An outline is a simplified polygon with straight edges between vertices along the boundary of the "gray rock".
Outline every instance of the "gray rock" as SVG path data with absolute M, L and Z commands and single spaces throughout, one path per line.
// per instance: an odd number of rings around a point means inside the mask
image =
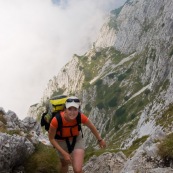
M 20 166 L 27 157 L 34 152 L 34 147 L 32 143 L 27 139 L 18 135 L 14 135 L 12 136 L 5 133 L 0 133 L 0 172 L 8 172 L 12 171 L 14 167 Z
M 106 152 L 98 157 L 94 156 L 86 163 L 83 169 L 85 173 L 104 173 L 119 173 L 122 168 L 123 168 L 124 164 L 125 163 L 127 159 L 125 155 L 121 152 L 117 153 L 112 153 Z
M 17 173 L 18 172 L 22 173 L 23 169 L 22 165 L 26 158 L 33 153 L 35 148 L 34 145 L 35 144 L 39 143 L 39 136 L 41 132 L 41 128 L 39 124 L 36 120 L 31 117 L 26 117 L 22 122 L 13 111 L 9 111 L 6 113 L 1 107 L 0 111 L 1 109 L 3 113 L 3 117 L 6 121 L 6 124 L 2 123 L 3 122 L 0 123 L 6 130 L 9 134 L 5 133 L 0 133 L 0 172 L 4 172 L 4 173 L 12 171 Z M 9 135 L 10 133 L 14 135 Z M 26 137 L 29 136 L 29 139 Z

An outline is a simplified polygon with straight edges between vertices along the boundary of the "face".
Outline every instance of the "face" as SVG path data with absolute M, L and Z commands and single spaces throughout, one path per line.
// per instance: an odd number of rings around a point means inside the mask
M 65 110 L 67 118 L 70 120 L 73 120 L 77 117 L 78 113 L 78 109 L 74 107 L 69 107 L 69 108 Z

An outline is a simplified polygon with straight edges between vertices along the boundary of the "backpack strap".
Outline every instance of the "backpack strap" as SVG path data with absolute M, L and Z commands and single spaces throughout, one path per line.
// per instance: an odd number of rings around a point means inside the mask
M 61 132 L 60 133 L 60 136 L 62 136 L 62 124 L 63 126 L 62 118 L 60 114 L 60 111 L 58 111 L 55 116 L 57 120 L 58 124 L 58 127 L 56 133 L 57 136 L 57 131 Z
M 81 124 L 81 113 L 79 111 L 78 114 L 76 118 L 78 126 L 78 131 L 81 131 L 82 135 L 82 139 L 83 138 L 83 134 Z
M 74 149 L 74 147 L 76 143 L 77 136 L 74 136 L 71 144 L 70 143 L 69 138 L 66 138 L 66 142 L 69 153 L 73 153 L 72 152 Z

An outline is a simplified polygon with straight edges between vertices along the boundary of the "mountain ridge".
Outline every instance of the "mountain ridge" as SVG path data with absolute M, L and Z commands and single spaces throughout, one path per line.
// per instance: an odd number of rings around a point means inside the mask
M 157 161 L 156 146 L 157 142 L 153 142 L 161 139 L 167 134 L 173 132 L 172 125 L 172 108 L 173 99 L 172 95 L 173 91 L 173 80 L 172 76 L 173 60 L 173 16 L 171 12 L 173 9 L 172 2 L 168 0 L 155 1 L 135 0 L 126 2 L 117 15 L 111 14 L 107 21 L 101 30 L 101 33 L 91 49 L 83 55 L 74 55 L 72 59 L 67 65 L 63 67 L 59 74 L 50 80 L 40 103 L 36 107 L 32 107 L 29 114 L 32 116 L 32 109 L 35 115 L 39 115 L 40 107 L 44 107 L 46 100 L 55 94 L 60 94 L 77 95 L 82 100 L 82 111 L 86 112 L 91 120 L 96 126 L 108 142 L 109 148 L 105 151 L 126 150 L 131 148 L 135 142 L 141 140 L 141 147 L 135 149 L 136 154 L 127 161 L 120 172 L 130 171 L 141 171 L 147 169 L 142 164 L 147 165 L 147 159 L 150 154 L 147 150 L 150 146 L 154 147 L 154 154 L 152 155 Z M 85 133 L 89 134 L 86 140 L 87 146 L 95 147 L 96 143 L 92 135 L 91 136 L 86 129 Z M 134 165 L 139 157 L 141 158 L 137 169 Z M 142 157 L 140 152 L 146 153 L 146 157 Z M 150 164 L 150 170 L 154 165 Z

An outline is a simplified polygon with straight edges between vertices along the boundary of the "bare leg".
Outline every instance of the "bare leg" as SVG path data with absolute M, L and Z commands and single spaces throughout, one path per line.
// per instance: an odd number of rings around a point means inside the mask
M 68 164 L 64 159 L 60 159 L 61 161 L 61 166 L 60 173 L 67 173 L 68 171 Z
M 84 157 L 84 150 L 82 149 L 74 149 L 72 153 L 72 164 L 74 172 L 75 173 L 83 173 L 82 169 Z

